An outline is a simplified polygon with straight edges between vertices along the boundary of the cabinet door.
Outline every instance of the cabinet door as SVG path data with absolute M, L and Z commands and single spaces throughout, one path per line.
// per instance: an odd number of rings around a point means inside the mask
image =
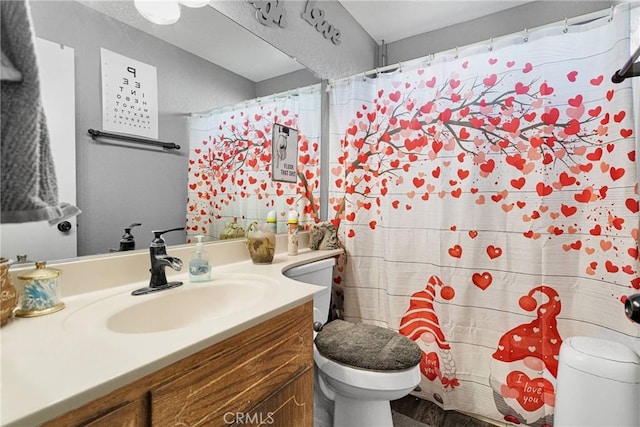
M 313 369 L 312 348 L 312 312 L 310 302 L 303 310 L 295 309 L 278 318 L 251 329 L 250 341 L 245 335 L 241 343 L 222 343 L 227 350 L 193 370 L 168 383 L 151 390 L 151 418 L 154 426 L 189 425 L 226 426 L 238 414 L 245 414 L 270 397 L 277 391 L 307 370 Z
M 314 379 L 313 374 L 313 369 L 309 369 L 288 384 L 256 408 L 247 413 L 240 414 L 236 414 L 235 425 L 244 426 L 267 426 L 290 427 L 313 426 L 313 383 Z M 228 421 L 231 421 L 231 417 L 227 413 Z

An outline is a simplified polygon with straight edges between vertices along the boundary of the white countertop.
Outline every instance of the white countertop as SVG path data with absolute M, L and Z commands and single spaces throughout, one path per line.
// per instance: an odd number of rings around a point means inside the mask
M 339 255 L 342 250 L 316 251 L 304 249 L 295 257 L 279 252 L 271 265 L 255 265 L 248 260 L 214 266 L 211 282 L 190 283 L 186 273 L 170 275 L 167 267 L 168 280 L 183 280 L 183 286 L 148 295 L 130 296 L 131 291 L 148 285 L 148 280 L 101 288 L 62 297 L 67 307 L 59 312 L 35 318 L 15 318 L 0 330 L 1 374 L 0 391 L 1 401 L 0 424 L 4 426 L 32 426 L 53 418 L 92 401 L 110 392 L 310 300 L 319 287 L 294 281 L 283 276 L 282 272 L 294 266 Z M 250 308 L 234 310 L 228 309 L 174 329 L 142 333 L 129 333 L 115 332 L 107 327 L 106 319 L 129 306 L 167 295 L 175 295 L 198 287 L 217 286 L 230 277 L 241 277 L 245 279 L 262 279 L 269 291 L 248 302 Z

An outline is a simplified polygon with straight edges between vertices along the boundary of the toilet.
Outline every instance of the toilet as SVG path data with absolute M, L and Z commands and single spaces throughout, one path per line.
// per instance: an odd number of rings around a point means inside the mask
M 359 427 L 364 426 L 393 427 L 390 405 L 390 401 L 403 397 L 410 393 L 420 382 L 419 364 L 421 353 L 416 343 L 394 331 L 376 326 L 335 320 L 328 323 L 330 310 L 334 257 L 289 269 L 283 274 L 291 279 L 320 286 L 324 289 L 314 295 L 314 327 L 324 325 L 321 331 L 314 333 L 314 427 Z

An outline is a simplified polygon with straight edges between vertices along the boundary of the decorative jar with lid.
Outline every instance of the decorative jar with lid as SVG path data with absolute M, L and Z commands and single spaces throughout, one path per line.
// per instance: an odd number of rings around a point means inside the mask
M 53 313 L 63 309 L 65 305 L 61 300 L 58 283 L 58 278 L 61 274 L 60 270 L 46 267 L 46 262 L 36 262 L 36 268 L 17 275 L 23 286 L 21 292 L 18 306 L 14 313 L 17 317 L 33 317 Z

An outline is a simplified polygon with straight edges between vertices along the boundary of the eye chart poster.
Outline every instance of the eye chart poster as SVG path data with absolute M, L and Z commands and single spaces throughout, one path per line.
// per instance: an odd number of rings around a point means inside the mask
M 115 53 L 101 47 L 102 95 L 103 130 L 136 135 L 154 139 L 158 139 L 158 115 L 157 72 L 155 67 Z
M 275 181 L 281 181 L 294 183 L 297 182 L 297 158 L 298 130 L 276 123 L 273 127 L 272 142 L 272 179 Z

